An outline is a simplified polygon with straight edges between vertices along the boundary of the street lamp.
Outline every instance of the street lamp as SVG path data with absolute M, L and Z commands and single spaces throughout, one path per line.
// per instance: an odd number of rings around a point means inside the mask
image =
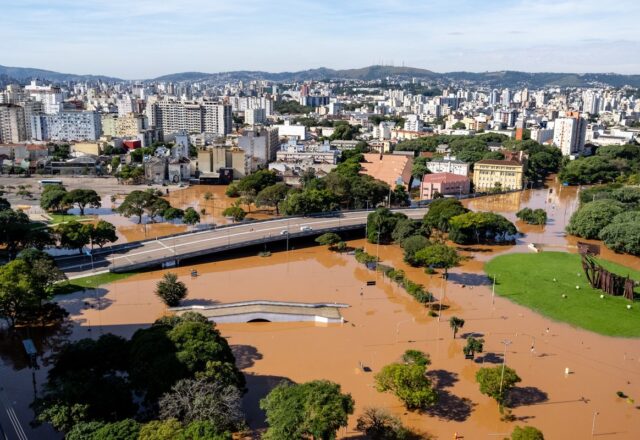
M 596 418 L 599 414 L 599 412 L 598 411 L 594 411 L 592 423 L 592 428 L 591 435 L 593 438 L 595 431 Z
M 503 383 L 504 375 L 506 364 L 506 359 L 507 347 L 512 343 L 509 339 L 505 339 L 501 342 L 505 345 L 504 346 L 503 363 L 502 368 L 500 384 L 499 394 L 502 395 Z

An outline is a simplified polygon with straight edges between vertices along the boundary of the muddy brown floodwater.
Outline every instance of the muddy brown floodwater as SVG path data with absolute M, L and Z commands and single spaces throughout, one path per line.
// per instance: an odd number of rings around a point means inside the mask
M 474 246 L 462 250 L 473 258 L 451 271 L 446 287 L 441 277 L 404 265 L 400 247 L 367 245 L 362 239 L 349 242 L 352 247 L 365 246 L 370 253 L 379 253 L 383 262 L 405 270 L 410 279 L 425 284 L 448 307 L 439 319 L 427 316 L 426 310 L 398 287 L 356 262 L 352 255 L 332 253 L 323 247 L 300 248 L 286 252 L 275 252 L 268 258 L 253 256 L 203 263 L 173 269 L 190 289 L 186 304 L 211 304 L 253 299 L 348 303 L 351 307 L 342 311 L 345 324 L 273 323 L 224 324 L 218 327 L 232 346 L 239 366 L 247 377 L 248 391 L 244 402 L 249 424 L 257 437 L 265 422 L 257 403 L 274 386 L 285 378 L 296 382 L 325 378 L 339 383 L 356 401 L 356 410 L 347 427 L 339 432 L 339 438 L 357 437 L 354 421 L 366 406 L 386 407 L 401 417 L 407 425 L 446 440 L 456 434 L 467 439 L 507 437 L 516 425 L 532 425 L 541 429 L 549 439 L 590 439 L 595 415 L 595 436 L 610 439 L 640 439 L 640 410 L 637 404 L 615 396 L 617 391 L 640 400 L 640 340 L 605 337 L 550 320 L 500 297 L 492 298 L 491 285 L 481 271 L 483 262 L 503 252 L 526 252 L 528 242 L 543 243 L 553 249 L 574 251 L 575 241 L 563 237 L 564 224 L 577 205 L 575 188 L 549 188 L 465 202 L 472 209 L 500 212 L 514 220 L 516 211 L 524 206 L 548 208 L 550 220 L 546 227 L 517 227 L 527 233 L 512 246 Z M 148 325 L 167 311 L 153 293 L 155 284 L 165 271 L 156 271 L 138 275 L 105 287 L 60 298 L 60 302 L 70 311 L 73 324 L 71 338 L 94 337 L 106 332 L 130 336 L 138 327 Z M 393 395 L 376 392 L 373 377 L 384 365 L 395 361 L 409 348 L 423 350 L 431 356 L 430 375 L 437 381 L 441 400 L 436 408 L 423 413 L 407 412 Z M 516 370 L 522 380 L 513 394 L 515 423 L 502 422 L 496 403 L 480 393 L 474 377 L 479 367 L 502 365 L 506 353 L 506 364 Z M 33 394 L 29 369 L 14 370 L 16 359 L 3 357 L 2 382 L 10 385 L 20 415 L 28 420 L 26 405 Z M 464 359 L 462 335 L 480 333 L 485 340 L 485 352 L 474 361 Z M 457 339 L 453 339 L 448 320 L 453 314 L 467 321 Z M 611 255 L 621 264 L 639 268 L 638 258 Z M 43 430 L 38 438 L 54 438 L 50 431 Z M 193 267 L 201 274 L 196 279 L 189 276 Z M 43 368 L 37 374 L 37 383 L 43 383 Z M 366 286 L 367 281 L 377 280 L 376 286 Z

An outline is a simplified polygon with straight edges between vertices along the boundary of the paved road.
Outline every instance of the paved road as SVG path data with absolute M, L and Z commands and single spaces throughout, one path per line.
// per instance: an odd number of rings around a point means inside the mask
M 28 440 L 28 437 L 22 424 L 17 414 L 14 409 L 12 404 L 1 384 L 0 385 L 0 440 Z
M 167 262 L 209 254 L 265 242 L 282 241 L 291 238 L 314 235 L 322 232 L 355 229 L 364 225 L 369 212 L 359 211 L 357 212 L 344 212 L 333 217 L 301 217 L 278 219 L 256 223 L 240 224 L 215 230 L 188 233 L 177 236 L 142 242 L 133 242 L 125 249 L 121 249 L 114 252 L 108 251 L 95 254 L 92 262 L 89 256 L 81 256 L 58 258 L 58 265 L 70 279 L 107 271 L 124 271 L 156 266 Z M 414 219 L 422 218 L 426 212 L 426 208 L 419 209 L 398 209 L 394 211 L 404 213 Z

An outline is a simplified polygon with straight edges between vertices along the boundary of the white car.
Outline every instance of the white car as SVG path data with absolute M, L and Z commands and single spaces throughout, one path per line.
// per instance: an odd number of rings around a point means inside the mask
M 288 234 L 288 230 L 282 230 L 280 233 L 280 235 L 284 235 L 283 236 Z
M 311 231 L 312 231 L 312 227 L 311 227 L 307 225 L 300 227 L 300 231 L 304 232 Z

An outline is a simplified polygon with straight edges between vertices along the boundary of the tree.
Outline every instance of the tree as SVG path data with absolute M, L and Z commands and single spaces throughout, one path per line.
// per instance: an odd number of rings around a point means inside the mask
M 410 349 L 411 350 L 406 350 L 402 357 L 402 361 L 406 364 L 414 364 L 426 367 L 428 367 L 431 363 L 430 357 L 422 351 Z
M 534 427 L 530 426 L 520 427 L 516 426 L 513 431 L 511 435 L 511 440 L 544 440 L 544 436 L 542 432 L 538 429 Z
M 15 211 L 11 209 L 0 210 L 0 244 L 5 246 L 9 259 L 15 258 L 20 250 L 30 247 L 34 247 L 38 249 L 42 249 L 46 246 L 55 243 L 51 235 L 48 228 L 44 227 L 40 227 L 35 223 L 30 222 L 29 218 L 23 211 Z
M 269 426 L 263 438 L 267 440 L 296 439 L 311 437 L 316 440 L 327 440 L 334 439 L 339 428 L 347 425 L 349 415 L 353 413 L 354 407 L 354 402 L 350 394 L 342 394 L 340 385 L 324 380 L 318 380 L 301 384 L 282 383 L 276 387 L 260 402 L 260 406 L 266 413 L 267 422 Z
M 456 199 L 448 198 L 441 198 L 431 202 L 429 206 L 429 210 L 423 219 L 423 223 L 430 228 L 434 228 L 445 232 L 449 230 L 449 223 L 450 219 L 458 215 L 465 213 L 469 211 Z
M 404 185 L 396 185 L 391 195 L 391 204 L 394 206 L 398 206 L 405 207 L 411 204 L 410 196 L 406 189 Z
M 252 192 L 256 194 L 267 187 L 275 184 L 277 180 L 277 177 L 274 171 L 264 170 L 257 170 L 255 173 L 248 175 L 237 182 L 234 185 L 239 193 Z
M 177 440 L 232 440 L 233 438 L 231 432 L 218 433 L 216 427 L 207 421 L 194 421 L 185 427 L 182 435 Z
M 628 211 L 617 215 L 612 219 L 611 223 L 606 226 L 599 232 L 598 237 L 603 240 L 606 246 L 617 252 L 626 252 L 635 255 L 640 255 L 640 211 Z
M 77 249 L 81 253 L 83 248 L 90 243 L 93 226 L 90 224 L 83 224 L 74 220 L 69 221 L 69 222 L 61 224 L 56 227 L 55 231 L 59 238 L 60 245 L 68 249 Z
M 388 410 L 381 408 L 367 407 L 357 420 L 356 430 L 361 432 L 368 438 L 374 440 L 400 440 L 409 438 L 410 433 L 402 424 L 401 420 L 397 417 L 392 415 Z
M 120 206 L 115 210 L 119 213 L 127 217 L 138 216 L 138 223 L 142 223 L 142 216 L 147 208 L 149 206 L 154 202 L 157 197 L 153 191 L 145 191 L 135 190 L 128 194 Z
M 192 207 L 188 207 L 184 212 L 184 215 L 182 219 L 185 224 L 190 225 L 194 225 L 200 222 L 200 216 Z
M 106 424 L 95 431 L 91 437 L 91 440 L 138 440 L 140 429 L 140 424 L 136 421 L 132 419 L 127 419 Z
M 23 251 L 19 254 L 17 260 L 24 261 L 28 267 L 27 271 L 32 290 L 40 302 L 40 305 L 45 300 L 50 299 L 54 292 L 54 287 L 57 282 L 67 279 L 66 277 L 56 264 L 54 259 L 46 253 L 36 249 L 32 248 Z
M 412 219 L 406 218 L 398 219 L 394 228 L 391 234 L 391 237 L 395 243 L 402 243 L 406 239 L 412 236 L 417 234 L 420 224 Z
M 467 212 L 467 213 L 455 216 L 449 220 L 449 239 L 458 244 L 483 243 L 497 243 L 504 242 L 513 238 L 518 231 L 511 222 L 501 215 L 490 212 Z
M 167 212 L 171 207 L 168 201 L 154 194 L 144 208 L 152 222 L 155 222 L 155 217 L 163 217 L 165 212 Z
M 454 316 L 453 316 L 449 319 L 449 323 L 451 328 L 453 332 L 453 338 L 455 339 L 458 330 L 463 327 L 465 323 L 464 319 L 459 318 Z
M 181 209 L 173 207 L 169 207 L 162 213 L 162 217 L 167 221 L 170 221 L 183 218 L 186 212 Z
M 379 208 L 367 216 L 367 240 L 371 243 L 390 243 L 392 240 L 392 234 L 399 220 L 407 217 L 404 214 L 391 212 L 388 208 Z
M 29 276 L 29 265 L 24 261 L 18 259 L 10 262 L 0 267 L 0 316 L 4 317 L 8 322 L 10 327 L 14 326 L 18 318 L 23 311 L 32 304 L 36 302 L 36 298 L 33 294 L 33 287 L 31 278 Z
M 325 245 L 330 247 L 331 248 L 336 245 L 342 241 L 341 237 L 338 234 L 334 233 L 326 233 L 319 236 L 315 239 L 315 242 L 321 245 Z
M 181 281 L 179 281 L 177 275 L 171 272 L 163 274 L 163 279 L 156 284 L 156 295 L 161 298 L 166 305 L 170 307 L 177 307 L 181 301 L 186 297 L 188 292 L 185 284 Z
M 419 156 L 414 159 L 412 167 L 412 178 L 421 181 L 424 176 L 430 172 L 426 165 L 429 160 L 427 157 Z
M 74 189 L 67 193 L 64 197 L 64 203 L 71 205 L 77 205 L 80 211 L 80 215 L 84 215 L 84 212 L 87 205 L 93 208 L 99 208 L 101 205 L 101 199 L 95 190 L 89 189 Z
M 382 392 L 389 391 L 394 393 L 405 405 L 407 409 L 424 409 L 435 404 L 437 400 L 437 394 L 430 380 L 426 375 L 426 365 L 419 362 L 411 362 L 407 363 L 394 363 L 384 366 L 380 372 L 375 375 L 376 387 L 378 391 Z
M 48 185 L 43 188 L 40 200 L 40 204 L 41 208 L 47 211 L 54 212 L 59 212 L 63 210 L 66 206 L 67 202 L 65 198 L 67 194 L 66 189 L 61 185 Z
M 606 199 L 604 200 L 598 200 L 585 204 L 573 214 L 566 229 L 570 234 L 589 239 L 598 238 L 600 231 L 612 222 L 614 217 L 624 211 L 624 205 L 620 202 L 613 200 Z
M 274 207 L 278 216 L 279 214 L 279 206 L 280 202 L 284 200 L 288 193 L 289 189 L 287 185 L 283 183 L 276 183 L 275 185 L 271 185 L 263 189 L 257 194 L 255 202 L 257 207 L 261 207 L 265 206 Z
M 242 221 L 246 216 L 246 212 L 243 209 L 236 205 L 228 207 L 222 212 L 223 216 L 232 218 L 234 222 Z
M 140 430 L 138 440 L 172 440 L 180 438 L 183 433 L 183 428 L 181 423 L 177 420 L 173 418 L 171 418 L 164 420 L 153 420 L 143 425 Z
M 516 374 L 515 370 L 503 365 L 490 368 L 480 368 L 476 374 L 476 380 L 479 384 L 481 393 L 493 398 L 502 406 L 508 393 L 515 385 L 521 381 L 520 377 Z
M 566 164 L 559 174 L 559 179 L 563 182 L 573 185 L 584 184 L 588 184 L 602 182 L 609 182 L 614 180 L 622 174 L 620 170 L 616 168 L 612 159 L 606 158 L 599 156 L 591 156 L 589 157 L 584 157 L 573 160 Z M 625 159 L 617 159 L 622 161 L 626 164 Z
M 305 215 L 314 213 L 329 212 L 339 209 L 338 197 L 329 190 L 323 189 L 308 188 L 302 191 L 289 193 L 286 199 L 281 202 L 281 211 L 286 215 Z
M 414 261 L 419 265 L 428 267 L 443 268 L 445 271 L 445 279 L 449 268 L 459 265 L 461 258 L 456 249 L 445 244 L 441 243 L 433 243 L 433 244 L 416 252 L 414 256 Z
M 422 235 L 412 235 L 401 242 L 401 246 L 404 251 L 404 261 L 411 265 L 419 265 L 415 258 L 416 253 L 421 250 L 431 245 L 430 241 Z
M 0 211 L 8 210 L 11 209 L 11 204 L 4 198 L 0 197 Z
M 484 344 L 484 339 L 480 338 L 468 337 L 467 339 L 467 343 L 465 347 L 463 347 L 463 353 L 469 358 L 473 359 L 476 353 L 483 353 Z
M 85 225 L 89 227 L 89 234 L 91 245 L 97 245 L 101 248 L 108 243 L 112 243 L 116 242 L 118 238 L 116 232 L 116 227 L 112 224 L 108 222 L 103 220 L 99 220 L 95 225 Z
M 208 381 L 204 379 L 182 379 L 173 386 L 170 392 L 163 395 L 159 402 L 159 413 L 161 418 L 166 419 L 173 418 L 187 424 L 196 421 L 208 421 L 215 427 L 218 433 L 239 428 L 242 424 L 244 419 L 241 404 L 242 395 L 238 388 L 231 386 L 223 386 L 218 383 Z
M 516 213 L 516 217 L 529 224 L 538 225 L 545 225 L 547 218 L 547 212 L 543 209 L 537 209 L 533 210 L 530 208 L 524 208 Z

